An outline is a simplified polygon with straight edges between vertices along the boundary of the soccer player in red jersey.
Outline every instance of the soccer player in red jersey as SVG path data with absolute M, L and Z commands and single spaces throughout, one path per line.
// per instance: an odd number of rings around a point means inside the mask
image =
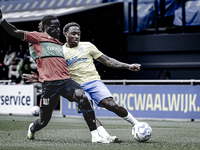
M 3 17 L 2 13 L 0 8 L 0 22 L 2 26 L 10 35 L 28 42 L 29 44 L 29 50 L 30 54 L 37 64 L 37 69 L 39 73 L 39 81 L 42 82 L 42 92 L 40 104 L 40 118 L 36 120 L 33 124 L 32 122 L 29 126 L 27 138 L 31 140 L 35 138 L 35 132 L 43 128 L 47 125 L 51 118 L 52 112 L 58 100 L 60 95 L 71 101 L 78 103 L 79 107 L 83 113 L 84 118 L 91 132 L 92 136 L 92 142 L 108 143 L 110 142 L 102 138 L 98 134 L 97 129 L 95 121 L 95 115 L 89 101 L 82 88 L 79 84 L 69 77 L 69 75 L 63 53 L 62 45 L 59 41 L 60 31 L 60 24 L 59 20 L 55 17 L 51 15 L 43 17 L 41 21 L 43 27 L 41 32 L 31 32 L 27 31 L 19 30 L 14 26 L 6 21 Z

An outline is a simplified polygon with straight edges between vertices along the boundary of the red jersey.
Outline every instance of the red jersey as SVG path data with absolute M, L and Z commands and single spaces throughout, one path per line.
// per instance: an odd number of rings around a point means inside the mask
M 58 80 L 67 79 L 69 78 L 69 74 L 67 69 L 67 65 L 65 61 L 63 53 L 62 44 L 57 40 L 45 33 L 39 32 L 31 32 L 25 31 L 24 40 L 25 41 L 29 42 L 29 51 L 31 56 L 35 61 L 37 64 L 37 69 L 39 73 L 39 80 L 40 82 Z

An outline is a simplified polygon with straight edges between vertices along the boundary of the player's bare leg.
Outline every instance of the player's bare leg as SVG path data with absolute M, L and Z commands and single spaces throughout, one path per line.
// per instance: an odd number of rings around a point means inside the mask
M 105 108 L 113 112 L 120 117 L 121 117 L 128 122 L 133 126 L 138 122 L 126 109 L 121 106 L 120 106 L 117 104 L 116 103 L 112 97 L 107 97 L 109 98 L 106 98 L 102 100 L 101 100 L 99 104 L 103 106 Z

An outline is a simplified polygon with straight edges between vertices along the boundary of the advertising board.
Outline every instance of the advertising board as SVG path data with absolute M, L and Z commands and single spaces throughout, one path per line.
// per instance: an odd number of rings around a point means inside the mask
M 31 111 L 30 111 L 34 104 L 34 86 L 32 85 L 0 85 L 0 114 L 24 114 L 31 115 Z
M 183 119 L 200 119 L 200 86 L 182 85 L 134 85 L 107 85 L 108 88 L 112 94 L 114 99 L 116 103 L 122 106 L 128 110 L 134 117 L 145 118 L 167 118 L 172 119 L 170 118 Z M 76 107 L 74 103 L 69 103 L 66 99 L 62 98 L 62 115 L 78 115 L 76 112 Z M 97 107 L 94 103 L 94 107 L 96 116 L 115 117 L 116 115 L 112 112 L 100 107 Z

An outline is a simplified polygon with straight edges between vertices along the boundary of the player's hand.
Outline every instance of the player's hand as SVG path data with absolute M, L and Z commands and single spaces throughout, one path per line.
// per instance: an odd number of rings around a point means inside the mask
M 134 71 L 140 71 L 141 64 L 130 64 L 129 66 L 129 70 Z
M 0 20 L 2 17 L 2 12 L 0 8 Z
M 27 80 L 26 81 L 27 83 L 32 82 L 38 82 L 39 80 L 39 76 L 35 73 L 31 71 L 31 74 L 23 74 L 23 78 Z

